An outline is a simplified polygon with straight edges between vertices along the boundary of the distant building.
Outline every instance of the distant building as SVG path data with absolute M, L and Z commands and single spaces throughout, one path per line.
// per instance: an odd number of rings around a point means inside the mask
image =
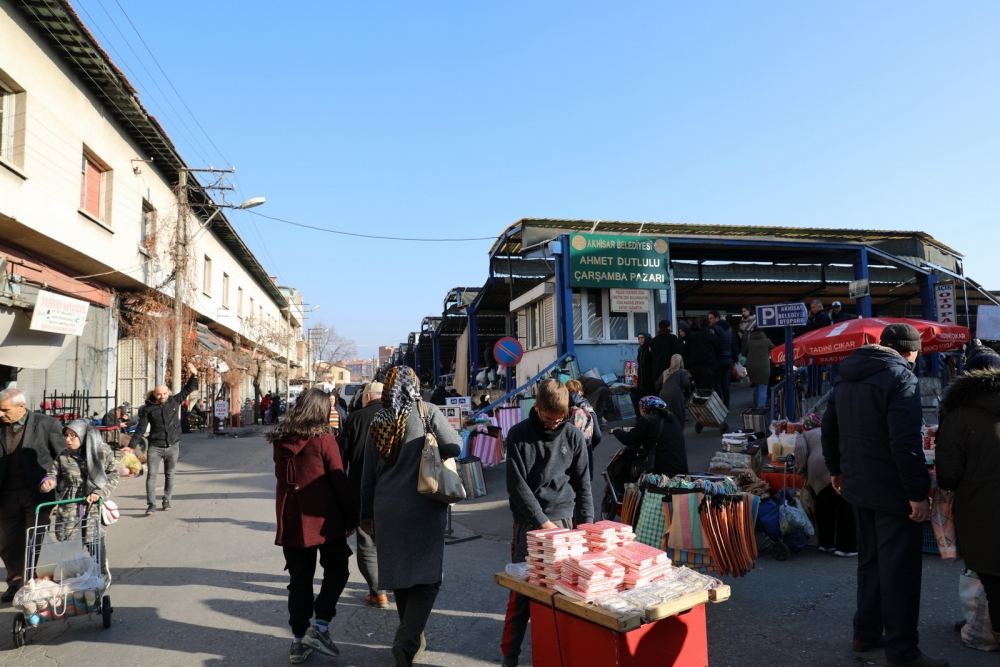
M 384 364 L 392 358 L 395 352 L 396 348 L 391 346 L 380 346 L 378 349 L 378 353 L 379 365 Z
M 349 370 L 352 376 L 355 380 L 368 379 L 372 376 L 372 363 L 370 359 L 356 359 L 342 363 L 344 367 Z

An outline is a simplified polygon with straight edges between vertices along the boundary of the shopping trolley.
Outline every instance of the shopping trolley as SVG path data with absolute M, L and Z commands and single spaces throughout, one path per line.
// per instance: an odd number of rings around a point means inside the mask
M 700 434 L 705 427 L 713 428 L 718 426 L 722 433 L 727 433 L 731 430 L 725 420 L 729 411 L 718 394 L 714 392 L 707 394 L 701 394 L 695 391 L 686 406 L 696 420 L 695 431 Z
M 110 596 L 106 594 L 108 586 L 107 575 L 101 572 L 105 556 L 100 533 L 101 525 L 101 511 L 92 516 L 52 523 L 40 523 L 42 509 L 72 503 L 86 503 L 86 497 L 39 504 L 36 509 L 35 524 L 27 529 L 24 584 L 15 596 L 14 606 L 20 610 L 14 618 L 12 631 L 14 647 L 20 648 L 25 645 L 26 630 L 47 623 L 83 615 L 98 614 L 102 616 L 104 628 L 110 628 L 112 611 Z M 103 499 L 98 499 L 99 509 L 103 506 Z

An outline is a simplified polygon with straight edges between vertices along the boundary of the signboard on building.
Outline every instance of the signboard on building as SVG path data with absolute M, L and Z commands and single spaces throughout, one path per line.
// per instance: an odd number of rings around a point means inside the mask
M 472 403 L 471 402 L 471 397 L 467 396 L 463 396 L 459 397 L 446 397 L 446 404 L 450 406 L 459 406 L 464 411 L 471 412 Z
M 613 288 L 609 289 L 610 307 L 611 312 L 650 312 L 651 292 L 645 289 L 634 289 Z
M 808 311 L 803 301 L 790 303 L 756 306 L 756 323 L 759 328 L 774 328 L 790 326 L 794 327 L 805 326 L 808 322 Z
M 850 282 L 848 287 L 849 291 L 849 298 L 856 299 L 870 296 L 870 286 L 869 279 L 865 278 Z
M 957 319 L 955 292 L 955 287 L 953 283 L 939 283 L 935 285 L 935 297 L 937 313 L 937 321 L 942 323 L 957 324 Z
M 228 419 L 230 412 L 230 403 L 227 401 L 223 401 L 219 400 L 214 403 L 214 416 L 219 419 Z
M 29 328 L 33 330 L 80 336 L 83 334 L 88 310 L 88 303 L 84 301 L 39 289 Z
M 663 289 L 669 284 L 669 256 L 667 240 L 662 238 L 600 234 L 570 234 L 570 282 L 573 287 L 604 288 Z
M 462 410 L 460 406 L 450 406 L 446 405 L 439 408 L 446 420 L 456 431 L 461 432 L 462 428 Z

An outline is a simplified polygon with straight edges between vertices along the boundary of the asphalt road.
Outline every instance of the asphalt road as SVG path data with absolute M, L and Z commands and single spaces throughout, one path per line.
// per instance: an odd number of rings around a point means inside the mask
M 270 447 L 260 436 L 235 439 L 191 435 L 183 442 L 172 512 L 143 517 L 145 478 L 123 480 L 115 499 L 122 508 L 122 519 L 109 530 L 108 548 L 115 579 L 110 591 L 115 609 L 113 626 L 105 631 L 96 617 L 81 617 L 29 631 L 27 647 L 13 650 L 9 632 L 0 634 L 0 665 L 130 666 L 159 667 L 286 664 L 289 639 L 282 555 L 274 543 L 273 468 Z M 809 548 L 781 563 L 762 556 L 752 574 L 732 582 L 732 600 L 708 608 L 710 661 L 713 667 L 885 665 L 878 656 L 858 660 L 848 651 L 854 600 L 854 560 L 833 557 Z M 457 505 L 454 517 L 457 535 L 481 534 L 483 538 L 446 547 L 445 582 L 427 629 L 428 651 L 421 663 L 446 667 L 497 665 L 506 595 L 490 578 L 508 562 L 511 524 L 502 466 L 485 471 L 490 496 Z M 937 556 L 925 556 L 921 619 L 922 648 L 932 655 L 946 657 L 956 666 L 996 665 L 997 656 L 962 647 L 952 625 L 961 615 L 956 591 L 961 565 L 945 565 Z M 352 560 L 352 576 L 331 627 L 342 654 L 336 664 L 361 667 L 393 664 L 388 650 L 396 623 L 395 610 L 375 610 L 363 604 L 366 587 Z M 696 435 L 688 425 L 688 448 L 693 470 L 703 468 L 718 445 L 718 431 Z M 609 437 L 596 452 L 596 469 L 602 470 L 618 444 Z M 9 628 L 14 614 L 8 604 L 0 610 L 0 627 Z M 737 391 L 733 407 L 740 407 L 750 398 L 747 391 Z M 327 658 L 313 654 L 306 664 L 332 664 Z M 594 488 L 596 503 L 604 493 L 599 482 Z

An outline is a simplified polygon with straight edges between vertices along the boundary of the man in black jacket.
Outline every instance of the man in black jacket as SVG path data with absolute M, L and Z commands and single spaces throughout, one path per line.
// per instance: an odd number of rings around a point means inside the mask
M 908 324 L 891 324 L 882 331 L 879 346 L 870 345 L 853 352 L 842 365 L 823 420 L 822 446 L 833 488 L 854 507 L 859 549 L 857 574 L 858 606 L 854 619 L 853 649 L 863 653 L 884 645 L 888 664 L 920 667 L 946 667 L 948 662 L 923 655 L 917 646 L 921 580 L 923 523 L 928 519 L 930 479 L 926 469 L 921 437 L 922 409 L 918 382 L 910 367 L 922 349 L 918 331 Z
M 570 411 L 569 390 L 557 380 L 547 379 L 538 387 L 535 406 L 529 414 L 529 419 L 516 424 L 508 433 L 506 474 L 510 508 L 513 514 L 512 563 L 525 562 L 527 557 L 527 532 L 541 529 L 572 528 L 575 515 L 583 523 L 592 523 L 594 516 L 586 442 L 583 433 L 568 421 Z M 512 592 L 509 601 L 501 646 L 504 667 L 516 667 L 530 616 L 529 598 Z
M 658 324 L 658 329 L 650 344 L 652 355 L 652 364 L 654 381 L 658 380 L 669 367 L 671 359 L 674 354 L 681 354 L 682 348 L 680 341 L 671 331 L 670 324 L 668 320 L 661 320 Z
M 341 458 L 346 469 L 352 492 L 360 507 L 361 488 L 364 465 L 364 454 L 370 426 L 376 415 L 382 408 L 382 399 L 383 383 L 373 381 L 362 390 L 362 408 L 350 412 L 341 429 L 341 435 L 338 440 L 341 450 Z M 356 532 L 357 546 L 357 564 L 369 587 L 369 593 L 366 597 L 366 601 L 369 605 L 382 609 L 388 608 L 389 602 L 386 593 L 378 588 L 378 573 L 376 545 L 373 538 L 362 529 Z
M 728 409 L 730 403 L 730 395 L 733 365 L 739 354 L 739 344 L 737 334 L 725 319 L 720 315 L 719 311 L 711 311 L 708 316 L 711 331 L 718 337 L 722 352 L 717 361 L 714 382 L 714 388 Z
M 834 301 L 829 312 L 831 323 L 836 324 L 849 321 L 855 317 L 848 312 L 843 311 L 842 305 L 840 301 Z
M 686 337 L 685 342 L 691 376 L 696 388 L 700 393 L 709 394 L 714 390 L 716 368 L 723 351 L 721 343 L 716 335 L 710 329 L 710 323 L 707 317 L 700 317 L 692 323 L 690 332 Z
M 179 393 L 171 396 L 167 385 L 160 385 L 155 388 L 140 411 L 136 432 L 138 436 L 144 435 L 148 425 L 149 429 L 147 455 L 147 465 L 148 471 L 146 483 L 147 505 L 146 516 L 152 515 L 155 509 L 156 491 L 156 481 L 161 459 L 164 465 L 165 483 L 162 505 L 163 511 L 169 511 L 172 494 L 174 469 L 179 455 L 179 445 L 182 434 L 180 418 L 180 406 L 198 386 L 198 371 L 192 364 L 188 362 L 187 366 L 190 376 L 187 382 Z
M 813 300 L 810 305 L 810 311 L 805 331 L 808 332 L 831 325 L 832 323 L 830 316 L 826 311 L 821 300 Z
M 26 529 L 35 524 L 35 511 L 39 503 L 53 501 L 53 492 L 42 494 L 39 486 L 55 458 L 66 448 L 61 426 L 57 420 L 44 414 L 28 412 L 24 395 L 21 391 L 11 388 L 0 391 L 0 556 L 6 569 L 7 590 L 0 598 L 1 602 L 10 602 L 23 583 L 22 578 L 25 565 L 26 541 Z M 48 510 L 39 513 L 39 525 L 48 524 Z

